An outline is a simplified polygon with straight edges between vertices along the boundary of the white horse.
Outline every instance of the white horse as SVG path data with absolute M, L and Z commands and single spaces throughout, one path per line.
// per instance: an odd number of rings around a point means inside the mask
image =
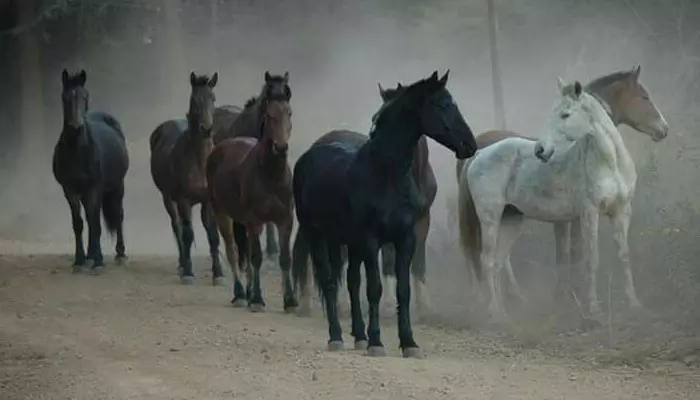
M 460 237 L 465 253 L 479 252 L 481 261 L 473 266 L 478 277 L 484 269 L 491 298 L 489 309 L 494 317 L 500 318 L 505 315 L 499 286 L 496 278 L 498 270 L 503 267 L 510 271 L 510 251 L 520 234 L 524 218 L 556 223 L 580 220 L 585 260 L 590 270 L 591 285 L 589 291 L 590 312 L 595 316 L 601 315 L 596 289 L 596 274 L 598 267 L 598 220 L 601 213 L 609 217 L 613 223 L 618 253 L 625 274 L 626 293 L 632 307 L 642 307 L 636 294 L 629 262 L 628 232 L 631 215 L 631 205 L 637 177 L 634 164 L 603 102 L 585 92 L 578 80 L 568 86 L 558 79 L 560 94 L 550 115 L 546 133 L 537 142 L 522 138 L 508 138 L 481 149 L 460 174 L 459 203 Z M 517 212 L 503 213 L 507 205 L 516 208 Z

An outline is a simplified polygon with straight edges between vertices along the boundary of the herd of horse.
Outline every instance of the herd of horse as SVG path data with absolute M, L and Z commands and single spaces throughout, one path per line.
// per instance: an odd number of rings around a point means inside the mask
M 642 307 L 634 290 L 627 239 L 636 179 L 634 164 L 616 127 L 623 123 L 660 141 L 667 135 L 668 125 L 639 80 L 640 67 L 600 77 L 588 84 L 558 82 L 559 94 L 538 140 L 507 131 L 490 131 L 475 137 L 446 86 L 449 72 L 390 89 L 379 88 L 382 104 L 372 119 L 369 135 L 347 130 L 332 130 L 316 140 L 291 167 L 288 155 L 292 129 L 290 74 L 275 75 L 265 72 L 261 91 L 240 107 L 230 105 L 216 106 L 215 88 L 219 77 L 190 74 L 191 95 L 186 118 L 161 122 L 150 135 L 151 173 L 170 221 L 178 252 L 178 272 L 182 285 L 195 283 L 191 252 L 194 237 L 192 207 L 198 204 L 209 244 L 214 285 L 225 285 L 219 250 L 221 237 L 232 274 L 232 304 L 256 312 L 265 309 L 260 273 L 263 257 L 260 235 L 265 227 L 268 255 L 277 253 L 282 275 L 284 311 L 310 314 L 311 275 L 321 298 L 329 328 L 328 350 L 342 349 L 344 341 L 338 315 L 338 290 L 345 277 L 350 301 L 351 331 L 356 347 L 378 356 L 386 354 L 380 335 L 379 306 L 382 296 L 382 273 L 391 298 L 395 294 L 400 346 L 404 357 L 422 358 L 422 352 L 413 337 L 410 314 L 411 274 L 419 308 L 429 305 L 426 291 L 426 242 L 437 184 L 429 159 L 427 136 L 454 153 L 459 191 L 460 242 L 477 278 L 486 282 L 490 299 L 489 309 L 494 319 L 505 317 L 499 273 L 504 270 L 515 293 L 523 299 L 510 263 L 510 253 L 526 218 L 554 223 L 557 261 L 562 275 L 583 260 L 590 271 L 589 311 L 593 316 L 600 313 L 594 279 L 598 264 L 597 235 L 600 214 L 610 217 L 631 307 Z M 126 261 L 123 233 L 125 177 L 130 164 L 124 134 L 118 120 L 108 113 L 90 109 L 85 70 L 73 75 L 64 70 L 62 74 L 63 129 L 54 151 L 53 172 L 70 206 L 75 242 L 74 272 L 80 272 L 89 260 L 93 273 L 100 273 L 105 265 L 100 243 L 102 214 L 108 231 L 117 235 L 116 262 Z M 365 268 L 369 323 L 364 322 L 359 295 L 362 263 Z M 89 229 L 87 254 L 83 247 L 81 205 L 84 209 Z M 292 244 L 295 219 L 299 225 Z

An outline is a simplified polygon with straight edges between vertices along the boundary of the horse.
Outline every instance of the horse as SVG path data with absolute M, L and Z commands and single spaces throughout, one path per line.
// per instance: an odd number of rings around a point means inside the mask
M 262 311 L 265 306 L 261 288 L 260 273 L 262 254 L 259 237 L 263 224 L 272 222 L 278 227 L 280 250 L 279 261 L 283 277 L 284 311 L 293 311 L 298 306 L 292 286 L 291 275 L 290 239 L 294 222 L 292 195 L 292 178 L 288 160 L 288 144 L 291 133 L 291 108 L 287 100 L 266 100 L 262 119 L 262 133 L 259 138 L 242 136 L 225 139 L 215 146 L 207 161 L 206 171 L 210 197 L 219 230 L 224 240 L 227 258 L 233 274 L 233 298 L 231 302 L 235 307 L 241 306 L 244 298 L 247 302 L 249 309 L 254 312 Z M 247 284 L 245 290 L 240 278 L 239 266 L 246 271 Z M 254 107 L 252 101 L 247 107 Z
M 631 308 L 642 308 L 635 291 L 629 261 L 628 232 L 636 181 L 634 164 L 604 102 L 586 92 L 578 81 L 566 85 L 559 77 L 558 82 L 560 95 L 550 113 L 545 134 L 536 141 L 515 137 L 504 139 L 481 150 L 466 166 L 460 175 L 459 192 L 459 215 L 461 244 L 465 252 L 475 258 L 479 254 L 480 262 L 473 265 L 479 279 L 483 268 L 491 297 L 488 311 L 499 320 L 505 315 L 495 279 L 496 268 L 509 264 L 509 256 L 512 246 L 520 234 L 523 218 L 552 222 L 568 222 L 580 217 L 587 264 L 590 270 L 589 311 L 596 319 L 601 314 L 596 291 L 596 274 L 598 266 L 598 221 L 601 214 L 608 216 L 613 223 L 619 258 L 626 277 L 626 291 Z M 657 142 L 666 136 L 666 130 L 660 130 L 651 138 Z M 505 205 L 513 206 L 519 213 L 503 214 Z
M 253 97 L 246 102 L 243 109 L 233 105 L 224 105 L 216 108 L 214 115 L 214 126 L 212 130 L 212 136 L 215 145 L 227 138 L 245 136 L 260 138 L 261 132 L 261 120 L 264 116 L 264 110 L 268 101 L 279 100 L 290 101 L 292 94 L 289 84 L 289 71 L 281 75 L 271 75 L 267 70 L 264 75 L 264 84 L 258 96 Z M 270 258 L 280 251 L 275 238 L 274 223 L 266 223 L 266 253 Z
M 196 75 L 191 71 L 190 78 L 191 92 L 188 112 L 185 119 L 175 119 L 162 122 L 150 135 L 150 162 L 151 174 L 155 185 L 161 193 L 164 206 L 169 216 L 179 255 L 178 271 L 182 285 L 190 285 L 194 283 L 195 276 L 193 271 L 190 251 L 194 238 L 192 222 L 192 207 L 197 204 L 201 206 L 200 215 L 202 224 L 207 234 L 212 262 L 213 285 L 218 286 L 225 284 L 219 257 L 219 237 L 209 201 L 205 171 L 206 160 L 213 146 L 211 136 L 213 121 L 215 98 L 213 90 L 218 80 L 218 73 L 214 73 L 211 78 L 205 75 Z
M 424 311 L 430 309 L 426 287 L 426 245 L 430 222 L 430 209 L 435 199 L 437 192 L 437 182 L 432 167 L 429 162 L 429 151 L 426 136 L 421 136 L 418 141 L 415 154 L 411 166 L 411 173 L 417 185 L 418 191 L 422 199 L 421 203 L 424 207 L 420 212 L 420 216 L 414 229 L 416 237 L 416 250 L 411 265 L 411 272 L 416 290 L 416 297 L 419 311 Z M 381 247 L 383 282 L 388 287 L 385 306 L 396 305 L 395 290 L 394 249 L 390 242 Z M 310 306 L 311 300 L 308 288 L 308 264 L 304 263 L 294 268 L 294 277 L 298 284 L 300 292 L 300 316 L 310 315 Z M 335 130 L 319 138 L 313 145 L 333 142 L 339 140 L 353 141 L 359 145 L 363 144 L 368 140 L 368 136 L 360 133 L 346 130 Z M 384 104 L 395 97 L 406 88 L 399 83 L 395 89 L 385 89 L 378 83 L 379 92 Z M 298 247 L 296 260 L 308 260 L 308 249 Z M 295 240 L 295 246 L 303 246 L 305 240 Z M 347 260 L 347 252 L 345 248 L 342 255 L 344 265 Z
M 436 70 L 431 76 L 411 84 L 394 98 L 383 104 L 373 118 L 373 127 L 366 142 L 339 139 L 312 145 L 298 160 L 294 167 L 293 191 L 300 234 L 310 251 L 314 269 L 314 279 L 325 308 L 329 331 L 328 351 L 343 349 L 342 331 L 337 316 L 337 291 L 342 269 L 341 249 L 345 245 L 348 250 L 348 284 L 351 302 L 352 328 L 356 349 L 366 348 L 370 356 L 382 356 L 386 354 L 380 337 L 379 310 L 382 288 L 377 259 L 380 247 L 387 243 L 393 243 L 396 253 L 394 266 L 397 279 L 397 309 L 400 346 L 404 357 L 422 358 L 422 352 L 414 340 L 410 320 L 410 293 L 409 268 L 416 246 L 414 227 L 424 206 L 410 169 L 418 140 L 425 133 L 455 153 L 458 158 L 470 157 L 476 150 L 473 134 L 446 87 L 449 71 L 440 79 Z M 364 263 L 366 269 L 369 323 L 366 335 L 359 301 L 360 263 Z
M 652 101 L 649 93 L 639 80 L 641 66 L 637 65 L 630 70 L 616 72 L 596 78 L 584 86 L 584 91 L 593 95 L 601 101 L 609 111 L 609 115 L 615 125 L 626 125 L 651 137 L 666 136 L 668 129 L 668 125 L 656 106 Z M 565 286 L 570 285 L 569 272 L 570 265 L 575 265 L 579 263 L 582 256 L 580 219 L 576 218 L 570 222 L 553 222 L 554 230 L 556 254 L 556 264 L 560 273 L 558 283 L 557 294 L 561 296 L 569 291 Z M 477 147 L 481 149 L 510 137 L 518 137 L 535 141 L 536 139 L 511 131 L 491 130 L 476 136 Z M 509 260 L 505 260 L 504 265 L 508 279 L 516 295 L 524 300 L 522 293 L 516 281 Z M 520 212 L 514 207 L 507 205 L 504 210 L 504 217 L 513 215 L 517 216 Z M 458 183 L 460 174 L 467 160 L 456 160 L 456 172 Z M 475 265 L 479 262 L 480 255 L 471 251 L 472 261 Z M 480 240 L 477 233 L 474 240 Z M 561 274 L 566 269 L 567 274 Z
M 104 268 L 103 254 L 101 248 L 101 232 L 100 209 L 108 232 L 117 237 L 115 261 L 120 264 L 126 261 L 123 228 L 124 211 L 123 200 L 125 191 L 124 180 L 129 167 L 129 157 L 124 134 L 121 126 L 115 117 L 106 112 L 89 109 L 89 92 L 85 86 L 87 76 L 84 69 L 77 74 L 69 74 L 65 68 L 62 73 L 63 128 L 53 153 L 53 173 L 56 180 L 61 186 L 71 211 L 72 225 L 75 238 L 75 249 L 73 272 L 80 273 L 87 260 L 92 260 L 92 272 L 99 274 Z M 83 244 L 83 220 L 81 216 L 81 203 L 84 208 L 89 230 L 87 256 Z

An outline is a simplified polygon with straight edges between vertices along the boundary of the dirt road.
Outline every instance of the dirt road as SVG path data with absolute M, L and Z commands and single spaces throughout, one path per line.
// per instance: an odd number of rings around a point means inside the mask
M 637 399 L 698 399 L 700 381 L 692 370 L 682 370 L 672 374 L 626 368 L 603 368 L 570 359 L 552 358 L 533 351 L 512 351 L 487 335 L 472 331 L 450 331 L 417 324 L 416 337 L 428 356 L 423 360 L 407 360 L 399 357 L 394 319 L 383 319 L 383 336 L 390 357 L 376 359 L 352 350 L 336 353 L 325 352 L 326 326 L 317 306 L 311 319 L 282 314 L 278 274 L 273 270 L 265 275 L 268 312 L 255 314 L 228 306 L 229 288 L 213 288 L 206 273 L 207 259 L 196 259 L 199 280 L 195 286 L 185 287 L 176 283 L 174 258 L 133 256 L 126 268 L 109 265 L 103 276 L 71 275 L 68 255 L 5 255 L 0 258 L 0 399 L 169 399 L 407 399 Z

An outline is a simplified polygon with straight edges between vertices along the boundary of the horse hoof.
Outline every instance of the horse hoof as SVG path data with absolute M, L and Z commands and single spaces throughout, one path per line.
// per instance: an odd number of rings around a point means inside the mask
M 126 264 L 128 260 L 128 257 L 126 256 L 115 256 L 115 264 L 121 266 Z
M 369 346 L 367 350 L 367 354 L 372 357 L 385 357 L 387 354 L 385 348 L 382 346 Z
M 341 351 L 344 349 L 344 343 L 341 341 L 329 341 L 328 344 L 327 349 L 332 352 Z
M 355 350 L 366 350 L 368 347 L 368 341 L 364 340 L 359 340 L 355 342 L 354 346 Z
M 418 347 L 412 347 L 408 348 L 405 348 L 402 350 L 402 354 L 404 358 L 406 358 L 423 359 L 424 357 L 422 350 Z
M 225 286 L 225 281 L 224 277 L 214 277 L 213 280 L 213 286 Z
M 104 271 L 104 267 L 102 266 L 96 266 L 91 269 L 92 274 L 96 276 L 97 276 L 101 275 Z
M 234 308 L 242 308 L 246 307 L 246 301 L 241 299 L 235 298 L 231 300 L 231 303 Z
M 253 313 L 265 312 L 265 308 L 264 304 L 256 303 L 254 303 L 249 305 L 249 310 Z
M 182 285 L 194 285 L 195 281 L 195 277 L 193 276 L 181 276 L 180 280 Z

